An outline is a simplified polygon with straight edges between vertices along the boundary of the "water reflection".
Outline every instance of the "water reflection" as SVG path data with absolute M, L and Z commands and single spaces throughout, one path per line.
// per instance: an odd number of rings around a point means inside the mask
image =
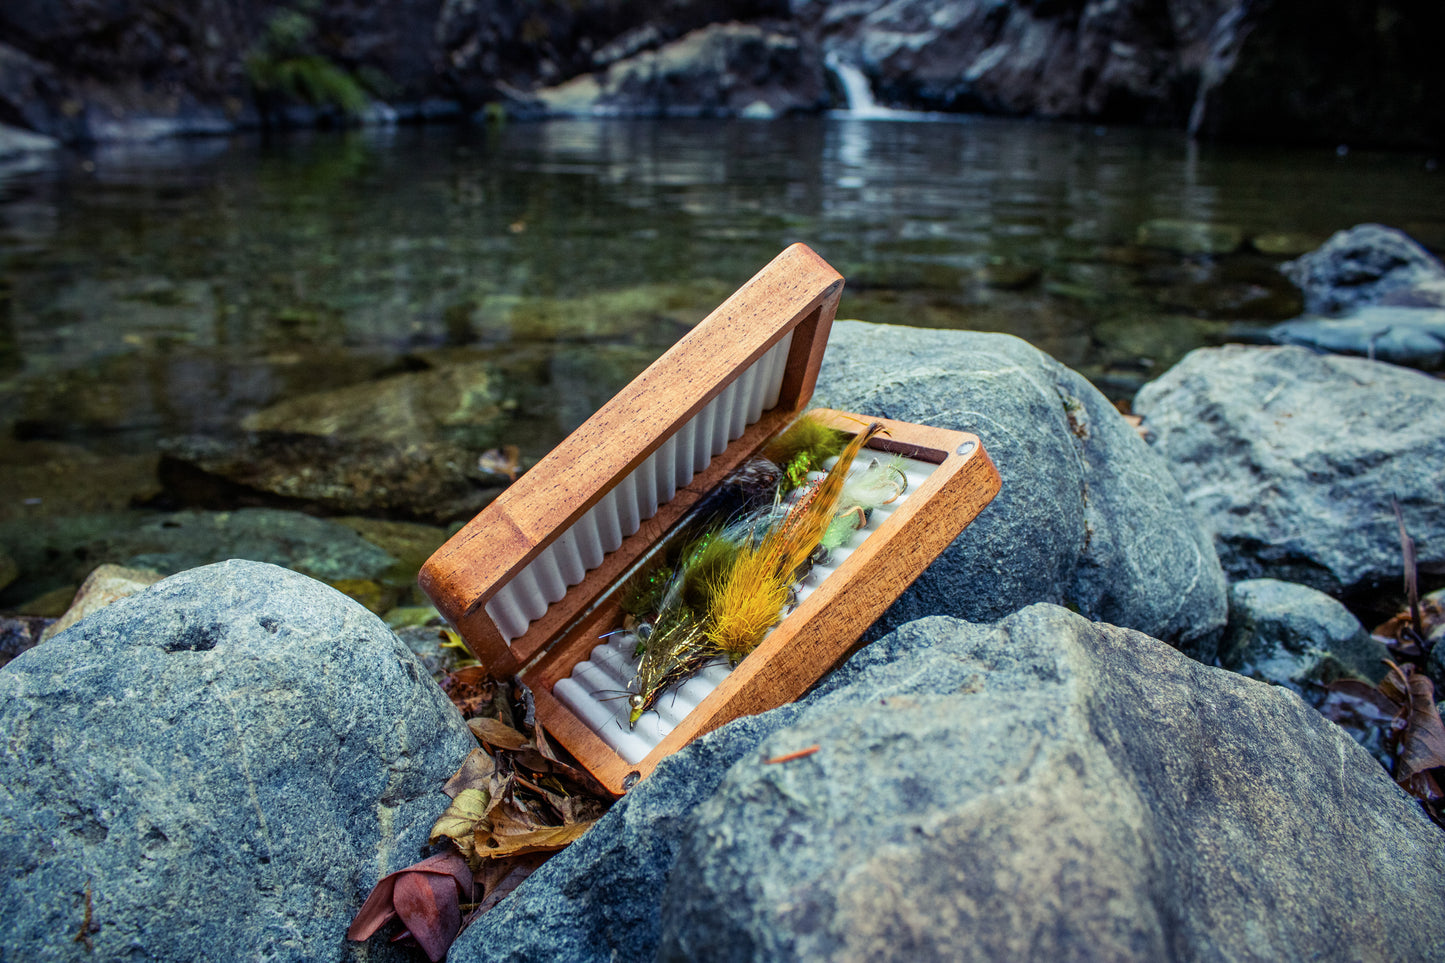
M 1141 225 L 1160 218 L 1235 226 L 1243 237 L 1290 234 L 1310 243 L 1363 220 L 1399 225 L 1438 249 L 1445 241 L 1445 197 L 1422 156 L 1194 147 L 1176 133 L 964 118 L 902 123 L 839 116 L 771 121 L 565 121 L 464 130 L 397 128 L 264 139 L 244 136 L 108 146 L 87 154 L 57 153 L 0 172 L 0 489 L 14 489 L 14 465 L 35 462 L 44 444 L 92 454 L 145 457 L 170 435 L 234 431 L 248 416 L 297 396 L 439 368 L 459 358 L 489 365 L 497 395 L 496 435 L 537 456 L 789 242 L 808 241 L 849 278 L 842 314 L 880 322 L 1009 331 L 1032 340 L 1119 397 L 1190 348 L 1230 337 L 1288 310 L 1270 258 L 1249 249 L 1217 256 L 1136 245 Z

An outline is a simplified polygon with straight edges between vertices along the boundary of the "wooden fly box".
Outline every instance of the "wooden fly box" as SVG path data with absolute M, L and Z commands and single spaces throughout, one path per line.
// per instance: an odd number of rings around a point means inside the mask
M 840 661 L 878 616 L 957 536 L 998 491 L 1000 477 L 974 434 L 835 412 L 818 413 L 832 425 L 855 435 L 873 421 L 885 426 L 864 448 L 892 459 L 900 478 L 907 475 L 907 496 L 871 515 L 868 526 L 794 592 L 791 610 L 736 667 L 715 663 L 658 700 L 654 711 L 629 724 L 628 647 L 606 644 L 624 622 L 620 584 L 697 502 L 800 415 L 811 397 L 844 279 L 807 246 L 797 243 L 783 252 L 442 546 L 423 567 L 418 581 L 479 660 L 496 676 L 517 674 L 533 693 L 538 721 L 612 792 L 621 794 L 667 755 L 726 721 L 791 702 Z

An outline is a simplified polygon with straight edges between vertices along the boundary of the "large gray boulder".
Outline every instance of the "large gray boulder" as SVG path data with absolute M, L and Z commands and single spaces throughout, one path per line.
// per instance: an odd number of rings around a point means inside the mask
M 1304 584 L 1341 598 L 1399 585 L 1402 569 L 1398 530 L 1390 499 L 1397 498 L 1423 573 L 1445 573 L 1445 418 L 1445 382 L 1413 370 L 1353 357 L 1318 355 L 1304 348 L 1227 346 L 1196 350 L 1138 394 L 1133 404 L 1191 504 L 1213 532 L 1221 563 L 1232 579 L 1271 578 Z
M 848 686 L 810 702 L 803 716 L 732 767 L 718 790 L 695 811 L 663 897 L 660 961 L 914 960 L 1425 960 L 1445 956 L 1445 849 L 1438 829 L 1370 756 L 1291 693 L 1196 663 L 1152 639 L 1041 604 L 989 627 L 936 618 L 912 624 L 857 657 Z M 816 744 L 818 752 L 790 762 L 769 765 L 766 759 Z M 1384 918 L 1411 919 L 1410 927 L 1380 927 Z
M 1436 910 L 1445 896 L 1445 853 L 1438 830 L 1365 752 L 1291 693 L 1199 664 L 1136 632 L 1094 623 L 1054 606 L 1037 605 L 990 626 L 937 617 L 913 622 L 860 652 L 800 703 L 731 723 L 672 756 L 581 838 L 462 935 L 449 956 L 456 963 L 518 961 L 880 959 L 1236 959 L 1433 960 L 1445 953 L 1445 924 Z M 1397 934 L 1376 921 L 1400 912 L 1421 923 Z M 816 753 L 784 762 L 767 762 L 814 746 Z
M 887 613 L 886 628 L 924 615 L 950 614 L 976 621 L 992 621 L 1039 600 L 1070 606 L 1092 618 L 1144 631 L 1209 661 L 1226 619 L 1225 585 L 1213 548 L 1165 465 L 1087 380 L 1018 338 L 999 334 L 926 330 L 840 321 L 835 325 L 813 400 L 833 408 L 977 433 L 1002 476 L 1001 493 Z
M 475 743 L 460 715 L 385 625 L 355 602 L 301 575 L 261 563 L 229 561 L 182 573 L 96 613 L 0 669 L 0 877 L 0 958 L 19 960 L 149 959 L 179 961 L 258 959 L 310 961 L 369 958 L 343 938 L 350 919 L 379 877 L 417 861 L 432 824 L 449 802 L 439 790 Z

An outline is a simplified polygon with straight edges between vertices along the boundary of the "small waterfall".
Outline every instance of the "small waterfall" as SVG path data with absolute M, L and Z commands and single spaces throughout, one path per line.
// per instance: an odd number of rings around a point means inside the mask
M 835 52 L 830 51 L 825 57 L 825 65 L 838 79 L 844 90 L 847 108 L 843 113 L 850 117 L 868 119 L 917 117 L 913 112 L 896 110 L 880 106 L 874 99 L 868 79 L 858 67 L 845 61 Z

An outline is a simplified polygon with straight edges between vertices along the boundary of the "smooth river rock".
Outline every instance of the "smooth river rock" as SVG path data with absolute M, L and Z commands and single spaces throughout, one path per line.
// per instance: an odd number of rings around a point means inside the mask
M 888 628 L 924 615 L 945 614 L 989 622 L 1039 600 L 1068 605 L 1090 617 L 1141 630 L 1209 661 L 1226 618 L 1225 583 L 1208 537 L 1164 464 L 1092 384 L 1024 341 L 1007 335 L 839 322 L 834 326 L 814 400 L 831 408 L 977 433 L 1001 474 L 1002 492 L 883 617 Z
M 1369 634 L 1357 618 L 1338 600 L 1306 586 L 1270 579 L 1250 579 L 1230 585 L 1230 620 L 1220 652 L 1220 664 L 1250 677 L 1292 688 L 1316 706 L 1324 698 L 1323 686 L 1340 678 L 1362 678 L 1376 684 L 1384 677 L 1389 650 Z
M 417 861 L 433 822 L 449 802 L 439 788 L 476 744 L 457 711 L 381 621 L 344 596 L 306 577 L 267 564 L 232 560 L 179 574 L 104 609 L 0 668 L 0 787 L 0 960 L 374 960 L 390 954 L 343 940 L 351 917 L 380 876 Z
M 1439 308 L 1372 305 L 1355 309 L 1347 317 L 1335 318 L 1307 317 L 1286 321 L 1271 328 L 1268 333 L 1269 339 L 1278 344 L 1299 345 L 1333 353 L 1350 354 L 1431 371 L 1445 369 L 1445 309 Z

